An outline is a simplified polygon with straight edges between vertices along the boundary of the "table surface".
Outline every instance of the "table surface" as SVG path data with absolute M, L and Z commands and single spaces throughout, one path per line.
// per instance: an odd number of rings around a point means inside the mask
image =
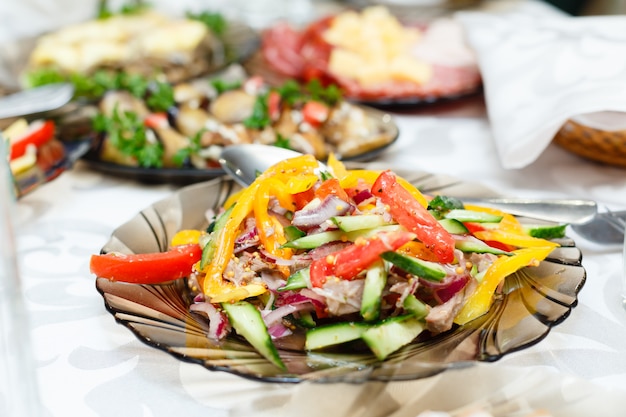
M 24 295 L 30 319 L 32 345 L 42 405 L 48 416 L 154 416 L 187 415 L 227 416 L 238 403 L 285 387 L 249 381 L 223 372 L 211 372 L 197 365 L 182 362 L 141 342 L 107 312 L 88 267 L 90 254 L 98 253 L 115 228 L 155 202 L 170 195 L 180 187 L 172 185 L 148 185 L 95 172 L 79 161 L 73 169 L 17 201 L 16 237 Z M 401 110 L 392 114 L 401 131 L 398 141 L 383 154 L 379 161 L 393 168 L 412 169 L 455 176 L 466 181 L 481 183 L 506 196 L 594 199 L 601 209 L 626 209 L 626 171 L 579 158 L 552 144 L 537 161 L 520 170 L 504 170 L 500 164 L 481 95 L 434 106 Z M 568 230 L 582 252 L 588 280 L 579 295 L 579 302 L 565 321 L 557 326 L 538 344 L 506 356 L 490 366 L 523 369 L 546 368 L 587 381 L 599 387 L 626 391 L 626 312 L 622 306 L 620 291 L 624 273 L 621 248 L 598 246 L 578 237 L 574 231 Z

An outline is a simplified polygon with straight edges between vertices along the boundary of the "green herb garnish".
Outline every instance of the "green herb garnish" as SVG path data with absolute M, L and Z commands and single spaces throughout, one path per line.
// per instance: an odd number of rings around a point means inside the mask
M 271 124 L 271 120 L 269 115 L 268 104 L 268 95 L 266 92 L 265 94 L 261 94 L 257 97 L 253 107 L 253 112 L 251 116 L 247 118 L 243 121 L 244 126 L 253 129 L 262 129 Z
M 116 148 L 124 155 L 135 158 L 140 166 L 160 168 L 163 164 L 163 146 L 157 141 L 149 141 L 146 133 L 146 129 L 140 117 L 135 113 L 131 111 L 120 111 L 116 105 L 110 118 L 100 112 L 94 117 L 92 125 L 96 132 L 103 132 L 107 134 L 112 145 Z
M 178 150 L 172 158 L 174 163 L 178 166 L 182 166 L 187 159 L 196 154 L 201 150 L 201 138 L 204 133 L 207 129 L 200 129 L 194 136 L 190 138 L 190 142 L 188 147 Z
M 237 89 L 241 87 L 242 83 L 241 81 L 227 81 L 219 79 L 210 80 L 210 83 L 215 89 L 218 94 L 223 94 L 224 92 Z
M 274 146 L 286 149 L 292 149 L 290 145 L 290 139 L 283 136 L 279 133 L 277 133 L 276 137 L 276 141 L 274 142 Z
M 173 88 L 171 84 L 162 82 L 151 82 L 148 91 L 148 95 L 146 101 L 147 106 L 150 110 L 158 112 L 167 110 L 175 104 Z
M 185 16 L 189 19 L 199 21 L 206 25 L 211 31 L 217 35 L 221 35 L 225 33 L 227 26 L 227 21 L 221 14 L 204 11 L 199 13 L 187 12 Z

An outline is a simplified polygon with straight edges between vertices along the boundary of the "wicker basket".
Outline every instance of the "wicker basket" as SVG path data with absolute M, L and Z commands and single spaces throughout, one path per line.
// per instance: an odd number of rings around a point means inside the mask
M 554 142 L 563 148 L 575 154 L 588 159 L 605 164 L 623 167 L 626 168 L 626 129 L 608 131 L 582 124 L 570 118 L 561 128 L 554 138 Z

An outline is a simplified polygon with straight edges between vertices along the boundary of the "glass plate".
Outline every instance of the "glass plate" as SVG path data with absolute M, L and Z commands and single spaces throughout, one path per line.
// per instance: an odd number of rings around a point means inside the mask
M 402 380 L 423 378 L 454 368 L 463 368 L 479 362 L 493 362 L 506 355 L 537 343 L 547 335 L 551 328 L 566 319 L 577 302 L 577 295 L 586 280 L 586 272 L 581 263 L 581 252 L 570 238 L 558 240 L 562 246 L 554 250 L 538 267 L 526 268 L 508 277 L 489 312 L 476 320 L 429 339 L 417 340 L 380 362 L 370 352 L 310 353 L 279 345 L 279 352 L 289 371 L 281 371 L 261 356 L 243 339 L 233 335 L 218 344 L 207 338 L 207 320 L 188 310 L 192 300 L 183 280 L 160 285 L 134 285 L 97 278 L 96 287 L 104 298 L 105 306 L 118 322 L 130 329 L 140 340 L 181 360 L 198 364 L 215 371 L 225 371 L 251 379 L 275 382 L 298 382 L 309 380 L 328 382 L 362 382 L 372 380 Z M 231 180 L 221 177 L 210 181 L 188 186 L 149 207 L 115 230 L 101 252 L 146 253 L 166 250 L 171 239 L 179 229 L 206 228 L 205 210 L 219 208 L 228 196 L 239 188 Z M 418 172 L 397 172 L 426 193 L 436 192 L 459 197 L 494 195 L 491 191 L 477 184 L 465 183 L 449 177 Z
M 220 168 L 199 169 L 191 168 L 149 168 L 126 166 L 100 160 L 96 150 L 92 149 L 82 159 L 92 169 L 111 175 L 134 179 L 142 182 L 153 183 L 191 184 L 215 178 L 224 175 L 225 171 Z M 378 132 L 388 138 L 387 142 L 383 145 L 356 155 L 340 159 L 347 162 L 367 162 L 375 159 L 398 139 L 399 130 L 391 115 L 375 109 L 365 108 L 367 116 L 376 123 Z

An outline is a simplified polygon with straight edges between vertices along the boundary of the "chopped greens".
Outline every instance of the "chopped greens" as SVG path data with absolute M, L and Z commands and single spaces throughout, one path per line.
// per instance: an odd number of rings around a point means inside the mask
M 107 0 L 100 0 L 98 6 L 98 10 L 97 19 L 106 19 L 111 17 L 115 15 L 128 15 L 137 14 L 149 8 L 149 5 L 140 0 L 136 0 L 129 4 L 123 4 L 120 9 L 116 12 L 110 9 L 109 5 Z
M 150 83 L 148 91 L 148 96 L 146 100 L 146 104 L 150 110 L 158 112 L 161 111 L 166 111 L 175 104 L 173 89 L 172 84 L 155 81 Z
M 163 146 L 156 140 L 148 140 L 147 132 L 142 120 L 136 113 L 129 111 L 120 112 L 117 107 L 113 111 L 112 117 L 108 117 L 100 113 L 95 116 L 93 120 L 93 127 L 96 132 L 103 132 L 108 134 L 108 139 L 114 147 L 118 149 L 123 155 L 129 156 L 135 158 L 140 166 L 145 167 L 154 167 L 159 168 L 163 166 Z
M 341 98 L 341 92 L 337 86 L 332 84 L 326 87 L 321 84 L 319 80 L 314 79 L 302 87 L 296 81 L 292 80 L 287 81 L 281 86 L 275 89 L 280 95 L 282 100 L 289 105 L 294 105 L 299 102 L 312 100 L 322 102 L 332 106 L 336 104 Z
M 221 14 L 205 11 L 199 13 L 187 12 L 185 16 L 189 19 L 199 21 L 206 25 L 211 31 L 217 35 L 221 35 L 225 33 L 227 26 L 227 21 Z
M 274 144 L 274 146 L 287 149 L 291 149 L 290 142 L 289 138 L 287 138 L 278 133 L 276 136 L 276 140 Z
M 227 91 L 236 89 L 240 88 L 242 84 L 241 81 L 227 81 L 220 79 L 210 80 L 210 83 L 215 89 L 218 94 L 221 94 Z
M 179 150 L 173 157 L 173 161 L 176 165 L 181 166 L 193 155 L 197 154 L 201 149 L 201 138 L 204 133 L 207 129 L 200 129 L 194 136 L 190 138 L 190 143 L 188 147 Z
M 266 94 L 261 94 L 257 97 L 253 107 L 253 111 L 252 115 L 244 120 L 243 123 L 247 128 L 256 129 L 262 129 L 271 124 L 271 119 L 269 115 L 268 102 L 268 93 L 264 93 Z

